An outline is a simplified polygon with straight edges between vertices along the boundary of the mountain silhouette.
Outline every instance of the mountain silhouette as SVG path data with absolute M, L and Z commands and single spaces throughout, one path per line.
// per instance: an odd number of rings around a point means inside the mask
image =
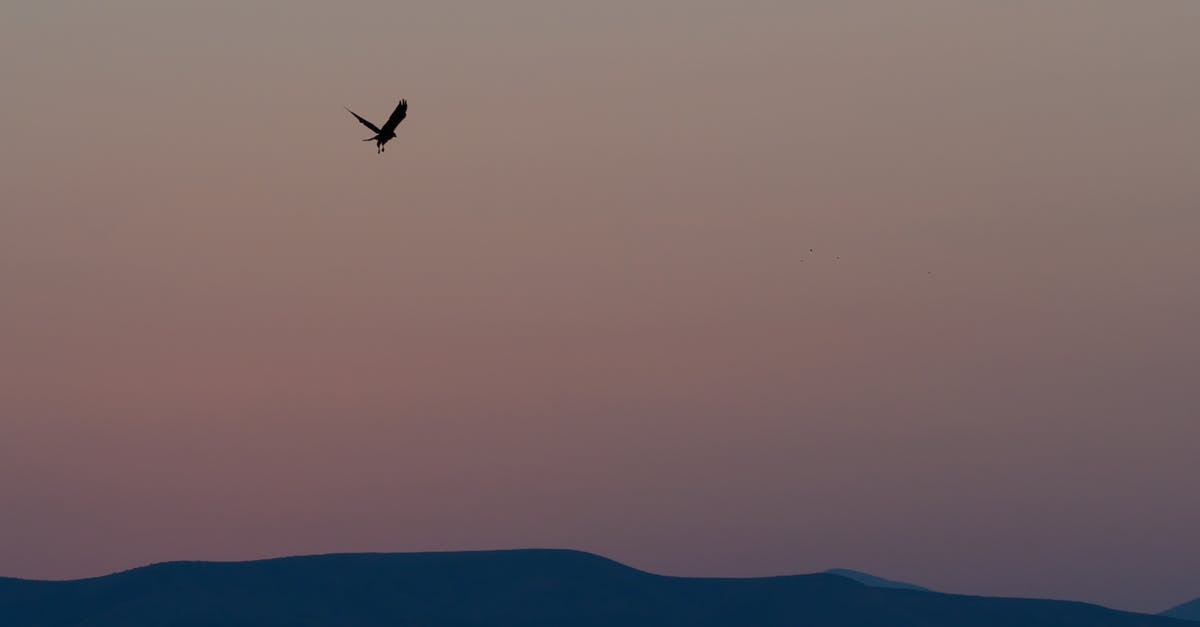
M 825 574 L 830 574 L 845 577 L 871 587 L 903 589 L 930 592 L 931 590 L 914 584 L 892 580 L 872 575 L 868 573 L 847 569 L 830 569 L 822 572 Z
M 284 558 L 245 562 L 175 562 L 154 565 L 96 578 L 67 581 L 0 580 L 0 625 L 11 627 L 559 627 L 567 625 L 582 627 L 768 627 L 802 625 L 817 627 L 1052 627 L 1189 627 L 1192 623 L 1164 617 L 1122 612 L 1076 602 L 978 597 L 870 587 L 841 576 L 822 574 L 743 579 L 666 577 L 639 571 L 593 554 L 561 550 L 506 551 L 388 554 L 342 554 Z
M 1200 621 L 1200 597 L 1189 602 L 1176 606 L 1161 613 L 1160 615 L 1164 616 L 1193 621 Z

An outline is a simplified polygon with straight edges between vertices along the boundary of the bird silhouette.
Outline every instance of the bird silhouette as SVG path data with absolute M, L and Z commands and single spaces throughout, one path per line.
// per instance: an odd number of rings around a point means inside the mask
M 377 145 L 377 154 L 385 151 L 384 145 L 391 139 L 396 137 L 395 130 L 402 120 L 406 118 L 407 106 L 406 100 L 402 98 L 382 127 L 378 127 L 366 119 L 351 110 L 346 108 L 358 121 L 375 133 L 373 137 L 367 138 L 362 141 L 375 141 Z

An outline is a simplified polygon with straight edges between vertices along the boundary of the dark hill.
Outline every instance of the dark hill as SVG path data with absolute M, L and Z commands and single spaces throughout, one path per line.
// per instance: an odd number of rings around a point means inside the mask
M 660 626 L 739 627 L 798 625 L 840 627 L 1190 627 L 1191 623 L 1167 618 L 1120 612 L 1082 603 L 961 596 L 869 587 L 839 576 L 821 574 L 751 579 L 709 579 L 664 577 L 641 572 L 592 554 L 556 549 L 489 552 L 325 555 L 233 563 L 183 562 L 159 564 L 97 578 L 59 582 L 0 579 L 0 625 L 11 627 L 462 627 Z
M 1165 611 L 1160 615 L 1193 621 L 1200 621 L 1200 597 L 1191 601 Z
M 851 579 L 868 586 L 884 588 L 889 588 L 904 589 L 930 592 L 929 589 L 914 584 L 883 578 L 863 572 L 847 569 L 830 569 L 822 572 L 825 574 L 837 575 Z

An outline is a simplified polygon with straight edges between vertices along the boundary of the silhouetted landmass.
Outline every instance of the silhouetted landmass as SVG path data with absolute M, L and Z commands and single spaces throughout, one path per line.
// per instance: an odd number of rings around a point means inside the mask
M 645 573 L 592 554 L 554 549 L 488 552 L 326 555 L 234 563 L 198 562 L 164 563 L 97 578 L 60 582 L 0 579 L 0 624 L 9 627 L 457 627 L 476 626 L 519 627 L 645 627 L 656 626 L 737 627 L 777 626 L 850 627 L 1188 627 L 1191 623 L 1163 617 L 1121 612 L 1083 603 L 978 597 L 870 587 L 841 576 L 823 574 L 747 579 L 674 578 Z
M 929 589 L 914 584 L 892 580 L 880 577 L 863 572 L 847 569 L 831 569 L 822 572 L 829 574 L 845 577 L 871 587 L 903 589 L 930 592 Z
M 1193 621 L 1200 621 L 1200 597 L 1191 601 L 1172 608 L 1162 613 L 1161 615 L 1181 619 Z

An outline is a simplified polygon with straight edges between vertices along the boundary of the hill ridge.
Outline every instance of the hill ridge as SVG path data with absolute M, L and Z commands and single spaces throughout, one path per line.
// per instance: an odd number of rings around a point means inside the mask
M 558 625 L 642 627 L 661 626 L 717 627 L 734 624 L 745 627 L 803 624 L 834 627 L 893 627 L 897 625 L 999 627 L 1188 627 L 1191 623 L 1166 617 L 1122 612 L 1080 602 L 982 597 L 871 587 L 839 575 L 816 573 L 757 578 L 693 578 L 650 574 L 597 554 L 567 549 L 512 549 L 491 551 L 442 551 L 411 553 L 333 553 L 232 561 L 179 561 L 158 563 L 93 578 L 50 582 L 14 579 L 0 587 L 0 624 L 24 627 L 205 627 L 284 627 L 296 625 L 414 626 L 462 626 L 547 627 Z
M 1200 596 L 1190 601 L 1180 604 L 1159 614 L 1162 616 L 1192 621 L 1200 621 Z

